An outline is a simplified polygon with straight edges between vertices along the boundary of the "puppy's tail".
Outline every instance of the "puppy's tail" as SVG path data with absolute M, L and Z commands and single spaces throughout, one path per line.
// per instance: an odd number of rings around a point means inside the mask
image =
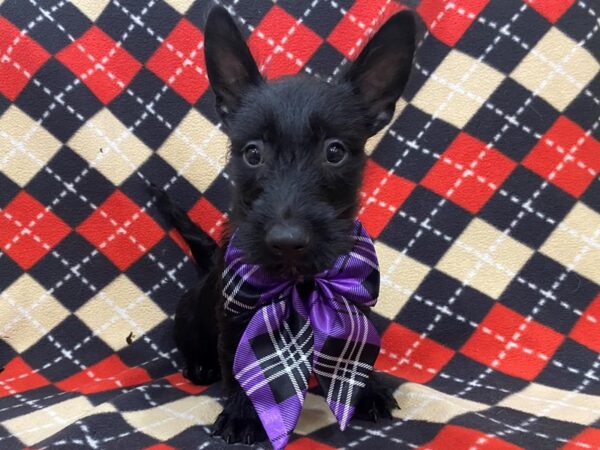
M 157 206 L 162 213 L 169 217 L 173 225 L 179 232 L 187 243 L 198 266 L 201 270 L 206 271 L 212 267 L 215 253 L 218 247 L 216 243 L 201 229 L 195 223 L 191 221 L 188 215 L 170 199 L 167 193 L 154 184 L 150 183 L 149 189 L 157 198 Z

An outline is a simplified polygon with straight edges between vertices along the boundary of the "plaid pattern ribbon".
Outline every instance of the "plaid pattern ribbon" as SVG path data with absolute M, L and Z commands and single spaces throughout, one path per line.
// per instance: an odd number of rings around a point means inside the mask
M 284 448 L 297 422 L 308 387 L 310 375 L 314 373 L 325 394 L 326 400 L 342 429 L 346 427 L 353 414 L 361 390 L 368 379 L 379 352 L 379 336 L 373 325 L 361 311 L 361 307 L 370 307 L 376 303 L 379 287 L 379 271 L 374 245 L 360 222 L 356 221 L 353 232 L 355 242 L 352 250 L 347 254 L 339 257 L 331 269 L 321 272 L 314 277 L 314 288 L 308 296 L 302 297 L 293 281 L 274 277 L 256 265 L 245 264 L 242 252 L 234 244 L 235 234 L 225 254 L 224 287 L 225 311 L 230 316 L 253 314 L 237 348 L 233 369 L 236 378 L 253 403 L 274 448 Z

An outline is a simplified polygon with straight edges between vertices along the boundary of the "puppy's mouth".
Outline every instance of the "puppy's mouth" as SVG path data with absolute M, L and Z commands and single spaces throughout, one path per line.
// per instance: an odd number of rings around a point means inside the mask
M 279 277 L 285 279 L 300 282 L 311 278 L 321 270 L 315 265 L 301 264 L 296 261 L 289 261 L 272 264 L 274 265 L 266 268 L 271 271 Z
M 308 275 L 306 275 L 296 267 L 293 266 L 291 267 L 281 269 L 278 275 L 282 278 L 289 279 L 294 281 L 299 282 L 303 281 L 306 277 Z

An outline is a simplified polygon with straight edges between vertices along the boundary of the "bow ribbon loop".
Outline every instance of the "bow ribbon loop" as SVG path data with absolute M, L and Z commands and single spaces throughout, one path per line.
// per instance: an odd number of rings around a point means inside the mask
M 379 287 L 379 271 L 373 243 L 360 223 L 356 220 L 353 235 L 355 242 L 350 253 L 340 256 L 331 268 L 314 276 L 314 289 L 303 299 L 292 281 L 277 278 L 255 265 L 245 264 L 242 252 L 234 244 L 234 234 L 225 255 L 226 268 L 223 275 L 226 314 L 231 317 L 250 313 L 252 316 L 241 338 L 234 358 L 233 371 L 236 378 L 252 402 L 274 448 L 279 449 L 285 446 L 299 418 L 311 374 L 314 373 L 324 392 L 326 400 L 342 429 L 346 427 L 353 414 L 361 390 L 367 381 L 379 352 L 379 335 L 362 310 L 375 304 Z

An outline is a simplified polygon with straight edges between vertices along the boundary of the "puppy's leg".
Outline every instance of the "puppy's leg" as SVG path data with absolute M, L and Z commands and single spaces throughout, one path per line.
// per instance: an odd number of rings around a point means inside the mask
M 238 385 L 229 395 L 222 411 L 215 421 L 212 434 L 221 436 L 228 443 L 240 442 L 248 445 L 265 440 L 267 436 L 252 403 L 240 386 Z
M 377 372 L 373 371 L 363 390 L 355 411 L 354 418 L 376 422 L 381 418 L 391 419 L 393 410 L 399 407 L 392 394 L 391 390 L 383 384 L 381 375 Z
M 216 288 L 214 280 L 214 274 L 208 273 L 196 286 L 185 293 L 178 304 L 175 316 L 175 341 L 184 358 L 186 366 L 183 373 L 185 377 L 194 383 L 202 385 L 213 383 L 220 378 L 220 370 L 217 349 L 217 332 L 215 307 L 220 294 L 216 292 Z
M 235 378 L 233 372 L 233 362 L 239 341 L 245 329 L 250 317 L 243 317 L 234 321 L 225 317 L 222 303 L 217 309 L 220 330 L 219 337 L 219 352 L 224 392 L 228 397 L 223 410 L 215 422 L 213 429 L 213 435 L 222 436 L 227 443 L 239 442 L 249 444 L 266 439 L 266 434 L 252 403 Z

